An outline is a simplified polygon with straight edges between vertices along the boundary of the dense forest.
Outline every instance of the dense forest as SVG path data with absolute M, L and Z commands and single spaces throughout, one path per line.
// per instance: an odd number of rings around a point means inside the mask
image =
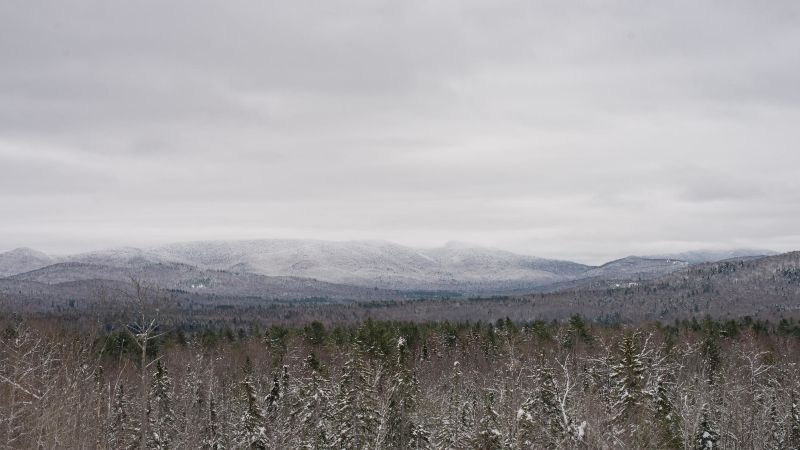
M 789 318 L 776 322 L 748 319 L 717 321 L 707 317 L 662 324 L 655 322 L 631 326 L 598 324 L 576 315 L 562 322 L 500 320 L 489 322 L 401 322 L 365 320 L 359 323 L 336 325 L 314 321 L 291 327 L 273 325 L 268 327 L 227 325 L 186 331 L 175 322 L 162 323 L 157 310 L 142 301 L 138 313 L 114 323 L 75 327 L 65 321 L 7 316 L 0 318 L 0 447 L 4 448 L 315 449 L 452 448 L 456 449 L 603 448 L 666 448 L 683 449 L 742 448 L 800 449 L 800 370 L 800 324 Z

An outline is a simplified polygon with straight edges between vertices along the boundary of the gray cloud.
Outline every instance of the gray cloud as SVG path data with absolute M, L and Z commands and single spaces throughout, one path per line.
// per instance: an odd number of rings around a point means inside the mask
M 656 253 L 704 247 L 756 246 L 785 250 L 798 248 L 800 153 L 795 148 L 800 136 L 800 59 L 800 4 L 793 2 L 546 2 L 497 1 L 431 2 L 347 1 L 334 3 L 250 1 L 103 2 L 103 1 L 2 2 L 0 11 L 0 250 L 25 245 L 56 252 L 124 244 L 139 245 L 187 239 L 280 237 L 381 238 L 420 246 L 460 239 L 538 255 L 596 262 L 631 253 Z

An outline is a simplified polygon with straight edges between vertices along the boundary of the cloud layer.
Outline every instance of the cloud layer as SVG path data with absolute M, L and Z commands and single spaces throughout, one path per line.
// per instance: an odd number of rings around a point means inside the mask
M 330 239 L 387 239 L 422 247 L 460 239 L 538 255 L 596 262 L 632 253 L 656 253 L 704 247 L 762 247 L 784 250 L 800 248 L 800 58 L 799 2 L 701 2 L 343 1 L 122 1 L 46 1 L 0 3 L 0 251 L 23 245 L 60 253 L 113 245 L 145 245 L 188 239 L 294 237 Z

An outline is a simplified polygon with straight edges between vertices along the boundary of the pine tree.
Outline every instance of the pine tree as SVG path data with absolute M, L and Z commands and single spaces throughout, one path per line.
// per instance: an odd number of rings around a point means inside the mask
M 108 432 L 109 443 L 109 447 L 116 449 L 128 449 L 137 447 L 139 443 L 135 440 L 139 431 L 131 425 L 131 419 L 129 416 L 129 411 L 128 400 L 124 392 L 123 384 L 118 384 L 115 394 L 112 408 L 111 419 Z
M 532 377 L 534 382 L 534 388 L 517 413 L 516 419 L 517 429 L 516 435 L 512 441 L 515 448 L 542 448 L 553 449 L 573 446 L 582 440 L 585 429 L 585 422 L 578 425 L 567 409 L 567 405 L 561 402 L 562 397 L 566 402 L 566 398 L 559 394 L 559 388 L 551 368 L 539 366 L 534 369 Z
M 175 433 L 175 417 L 172 407 L 172 382 L 166 369 L 159 359 L 156 366 L 156 370 L 151 381 L 151 401 L 150 401 L 147 415 L 150 428 L 150 438 L 148 442 L 148 448 L 152 449 L 165 450 L 171 448 L 172 440 Z
M 569 433 L 568 424 L 563 423 L 565 422 L 558 399 L 558 392 L 552 370 L 539 367 L 536 373 L 536 388 L 534 392 L 534 408 L 539 418 L 539 425 L 543 432 L 538 438 L 542 445 L 547 448 L 556 448 L 562 445 Z M 571 417 L 565 420 L 571 421 Z
M 659 428 L 660 440 L 662 448 L 678 449 L 682 449 L 683 445 L 680 427 L 680 418 L 675 410 L 670 390 L 671 385 L 664 377 L 660 377 L 657 382 L 655 397 L 654 414 L 656 423 Z
M 248 358 L 245 368 L 245 376 L 241 383 L 241 387 L 245 405 L 244 411 L 240 419 L 235 443 L 237 447 L 255 450 L 264 450 L 268 448 L 268 441 L 266 431 L 266 421 L 258 405 L 255 386 L 253 381 L 252 372 L 252 368 Z
M 701 349 L 706 375 L 706 381 L 710 384 L 714 384 L 716 380 L 721 364 L 721 358 L 719 340 L 719 331 L 716 325 L 710 318 L 706 318 L 703 326 L 704 336 Z
M 416 377 L 408 366 L 408 357 L 405 338 L 398 339 L 397 352 L 396 373 L 391 384 L 386 414 L 384 421 L 386 432 L 384 445 L 390 448 L 414 449 L 419 448 L 427 448 L 429 444 L 429 437 L 418 425 L 415 419 L 416 397 L 418 387 Z
M 434 428 L 432 439 L 437 448 L 455 448 L 464 443 L 465 437 L 474 427 L 471 419 L 473 415 L 469 408 L 471 404 L 466 398 L 463 374 L 460 369 L 460 361 L 454 361 L 452 375 L 443 381 L 441 387 L 445 392 L 439 413 L 435 419 L 438 425 Z
M 379 415 L 377 409 L 376 392 L 370 381 L 370 376 L 366 366 L 364 354 L 358 354 L 346 362 L 340 379 L 334 407 L 333 428 L 339 432 L 334 439 L 334 448 L 349 449 L 360 449 L 369 448 L 374 444 L 379 423 Z
M 719 434 L 710 417 L 708 405 L 704 404 L 701 410 L 701 416 L 695 439 L 695 450 L 709 450 L 714 448 L 719 439 Z
M 503 448 L 504 441 L 503 436 L 499 429 L 499 415 L 494 408 L 494 393 L 490 392 L 485 395 L 484 406 L 484 412 L 479 423 L 477 432 L 473 440 L 471 447 L 476 449 L 487 450 L 497 450 Z
M 321 372 L 323 368 L 312 352 L 306 360 L 306 365 L 311 371 L 311 377 L 301 388 L 297 399 L 292 408 L 291 417 L 296 426 L 295 438 L 299 439 L 298 448 L 309 449 L 319 449 L 330 448 L 331 437 L 329 430 L 329 424 L 331 420 L 330 412 L 330 394 L 325 385 L 326 380 L 322 377 Z
M 643 399 L 644 376 L 645 368 L 640 353 L 638 341 L 638 334 L 628 332 L 624 336 L 618 348 L 619 355 L 617 361 L 611 366 L 610 376 L 613 386 L 612 390 L 613 406 L 615 413 L 614 420 L 622 420 L 630 417 L 638 411 Z
M 279 374 L 276 371 L 273 375 L 273 380 L 271 389 L 269 393 L 265 399 L 266 403 L 267 411 L 272 411 L 277 408 L 277 404 L 281 397 L 281 383 Z
M 539 435 L 539 429 L 535 418 L 536 412 L 536 401 L 532 398 L 527 398 L 517 412 L 516 417 L 516 430 L 513 443 L 511 447 L 515 449 L 526 449 L 533 448 L 534 443 Z

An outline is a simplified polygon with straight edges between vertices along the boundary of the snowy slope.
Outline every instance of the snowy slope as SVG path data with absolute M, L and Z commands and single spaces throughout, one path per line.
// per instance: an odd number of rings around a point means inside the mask
M 653 278 L 684 268 L 692 261 L 752 254 L 752 251 L 735 250 L 728 252 L 688 252 L 681 255 L 686 259 L 629 257 L 594 267 L 572 262 L 546 259 L 467 244 L 452 243 L 436 248 L 415 248 L 384 241 L 336 241 L 276 239 L 272 240 L 184 242 L 146 249 L 126 247 L 53 258 L 26 248 L 0 254 L 0 277 L 21 274 L 57 263 L 58 267 L 32 274 L 33 278 L 17 277 L 48 283 L 85 279 L 123 279 L 125 274 L 141 273 L 176 288 L 192 285 L 191 280 L 177 274 L 187 271 L 209 271 L 230 273 L 227 286 L 238 281 L 246 285 L 253 285 L 244 276 L 288 277 L 363 288 L 418 291 L 452 291 L 474 294 L 485 294 L 529 291 L 546 286 L 552 287 L 574 285 L 581 280 L 629 280 Z
M 266 275 L 285 275 L 311 278 L 333 282 L 397 289 L 450 289 L 469 284 L 475 285 L 498 284 L 510 281 L 540 285 L 572 277 L 590 268 L 574 263 L 549 260 L 497 250 L 459 244 L 431 249 L 417 249 L 383 241 L 360 241 L 338 242 L 303 240 L 262 240 L 258 241 L 230 241 L 185 243 L 166 246 L 152 250 L 158 258 L 222 270 L 246 271 Z
M 734 249 L 730 250 L 698 250 L 679 253 L 648 256 L 647 258 L 660 259 L 675 259 L 685 261 L 691 264 L 722 261 L 728 259 L 745 257 L 768 256 L 777 255 L 777 252 L 761 249 Z
M 8 276 L 41 268 L 53 263 L 53 259 L 46 254 L 27 248 L 19 248 L 4 253 L 0 253 L 0 277 Z

